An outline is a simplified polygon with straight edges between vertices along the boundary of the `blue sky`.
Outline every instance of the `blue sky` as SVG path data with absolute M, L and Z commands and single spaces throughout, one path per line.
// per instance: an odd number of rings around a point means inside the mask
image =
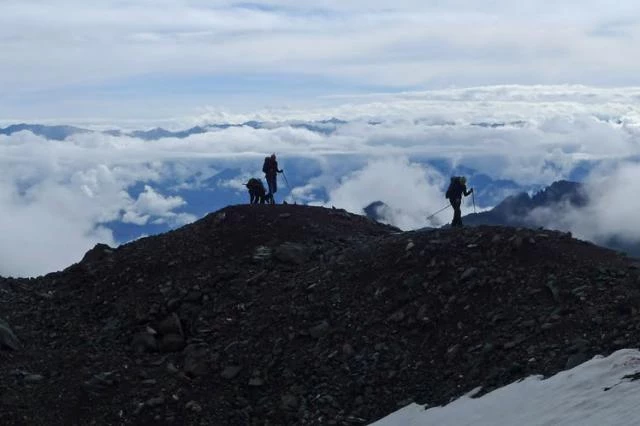
M 582 84 L 606 86 L 633 86 L 638 84 L 640 28 L 640 8 L 635 1 L 506 1 L 479 2 L 467 0 L 435 1 L 351 1 L 323 0 L 310 3 L 287 0 L 255 2 L 160 0 L 82 2 L 78 0 L 65 0 L 49 3 L 33 0 L 4 0 L 0 17 L 0 50 L 5 58 L 0 73 L 0 118 L 13 119 L 111 117 L 115 118 L 189 115 L 200 108 L 210 106 L 237 111 L 276 106 L 327 104 L 327 95 L 354 94 L 501 84 Z

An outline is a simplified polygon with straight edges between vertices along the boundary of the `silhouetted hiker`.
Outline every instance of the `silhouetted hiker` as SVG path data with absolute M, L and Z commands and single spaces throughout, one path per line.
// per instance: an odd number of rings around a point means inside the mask
M 250 197 L 250 204 L 254 204 L 261 203 L 259 204 L 269 203 L 273 203 L 273 197 L 266 194 L 265 188 L 261 180 L 256 178 L 251 178 L 245 185 L 248 189 Z
M 273 194 L 277 193 L 277 173 L 282 173 L 283 171 L 277 168 L 278 166 L 275 153 L 269 157 L 265 157 L 263 168 L 269 191 L 269 195 L 273 198 Z
M 450 203 L 454 210 L 454 216 L 451 225 L 453 227 L 462 227 L 461 211 L 460 207 L 461 205 L 462 195 L 467 196 L 473 193 L 473 188 L 467 191 L 466 184 L 466 179 L 463 175 L 462 177 L 452 177 L 448 188 L 446 192 L 446 198 L 449 199 Z

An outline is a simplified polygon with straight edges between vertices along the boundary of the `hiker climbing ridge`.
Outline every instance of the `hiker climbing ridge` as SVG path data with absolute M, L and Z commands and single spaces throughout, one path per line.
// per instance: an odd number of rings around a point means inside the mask
M 462 227 L 461 208 L 462 196 L 468 196 L 474 192 L 472 188 L 467 191 L 466 182 L 466 177 L 462 176 L 455 176 L 451 178 L 450 183 L 445 195 L 454 211 L 453 219 L 451 225 L 453 227 Z M 474 200 L 474 211 L 475 209 L 475 198 Z
M 262 170 L 265 174 L 269 192 L 267 195 L 271 195 L 272 199 L 277 190 L 277 173 L 283 173 L 283 170 L 278 169 L 278 165 L 275 153 L 273 153 L 270 157 L 265 157 Z

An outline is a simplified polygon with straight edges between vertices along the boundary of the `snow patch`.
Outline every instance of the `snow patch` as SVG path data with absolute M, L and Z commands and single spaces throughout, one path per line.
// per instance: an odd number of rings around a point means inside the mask
M 640 383 L 636 380 L 640 374 L 640 351 L 631 349 L 622 349 L 607 357 L 598 356 L 570 370 L 561 372 L 547 379 L 537 376 L 532 376 L 491 392 L 479 398 L 472 398 L 477 389 L 445 406 L 426 409 L 418 404 L 411 404 L 373 424 L 377 426 L 424 426 L 428 425 L 451 426 L 539 425 L 572 426 L 630 425 L 637 424 L 640 417 Z

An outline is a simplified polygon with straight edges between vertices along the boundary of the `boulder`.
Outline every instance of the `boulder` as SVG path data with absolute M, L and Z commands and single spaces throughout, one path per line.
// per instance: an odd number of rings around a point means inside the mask
M 290 242 L 286 242 L 276 248 L 274 254 L 275 258 L 279 261 L 283 263 L 298 265 L 304 264 L 308 259 L 309 255 L 308 249 L 304 245 Z
M 6 322 L 0 319 L 0 349 L 7 348 L 13 350 L 19 350 L 21 346 L 18 339 L 12 330 Z

